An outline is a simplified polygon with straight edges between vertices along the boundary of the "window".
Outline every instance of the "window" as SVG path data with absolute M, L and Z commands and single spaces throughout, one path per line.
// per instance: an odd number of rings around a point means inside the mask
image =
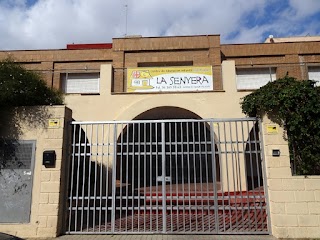
M 67 73 L 62 75 L 62 83 L 63 91 L 66 93 L 72 93 L 91 94 L 95 94 L 99 93 L 100 73 Z
M 317 81 L 316 86 L 320 86 L 320 66 L 316 66 L 312 67 L 308 67 L 308 72 L 309 78 L 310 80 L 314 80 Z
M 276 80 L 276 77 L 275 68 L 254 68 L 250 69 L 237 69 L 236 73 L 237 89 L 240 90 L 251 90 L 258 89 L 268 83 L 268 82 Z

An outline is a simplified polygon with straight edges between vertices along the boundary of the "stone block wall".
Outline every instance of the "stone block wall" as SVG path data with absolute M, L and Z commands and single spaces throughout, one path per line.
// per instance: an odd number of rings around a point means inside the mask
M 36 140 L 36 144 L 35 161 L 33 173 L 32 200 L 31 205 L 30 222 L 21 224 L 0 223 L 0 231 L 23 238 L 38 238 L 54 237 L 62 233 L 62 229 L 64 218 L 63 209 L 66 199 L 65 195 L 67 191 L 66 187 L 67 151 L 68 138 L 66 129 L 71 118 L 71 110 L 63 106 L 52 106 L 48 107 L 40 107 L 42 114 L 42 118 L 37 126 L 32 126 L 24 121 L 20 123 L 21 128 L 20 133 L 19 140 Z M 56 154 L 56 161 L 54 166 L 47 167 L 42 165 L 43 153 L 45 150 L 54 150 Z M 58 120 L 57 126 L 49 126 L 49 119 Z M 32 107 L 21 111 L 33 111 Z M 37 107 L 36 113 L 40 109 Z
M 318 238 L 320 235 L 320 176 L 293 176 L 291 172 L 288 144 L 283 137 L 283 130 L 278 126 L 278 133 L 268 133 L 267 128 L 270 124 L 275 125 L 271 121 L 265 118 L 262 125 L 263 131 L 263 137 L 265 148 L 265 160 L 268 195 L 269 195 L 270 221 L 270 227 L 273 235 L 278 238 Z M 280 149 L 280 156 L 276 157 L 272 156 L 272 149 Z

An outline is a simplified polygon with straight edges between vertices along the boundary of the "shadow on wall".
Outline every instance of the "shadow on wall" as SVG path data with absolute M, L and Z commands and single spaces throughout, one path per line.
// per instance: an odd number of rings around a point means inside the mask
M 36 136 L 29 140 L 19 140 L 25 131 L 44 128 L 47 122 L 47 119 L 51 117 L 47 107 L 39 106 L 35 107 L 21 107 L 10 110 L 1 110 L 0 129 L 0 202 L 2 203 L 0 207 L 0 223 L 20 223 L 29 222 L 31 201 L 32 184 L 34 163 L 34 155 L 36 140 Z
M 7 109 L 2 109 L 0 112 L 1 115 L 0 120 L 0 175 L 1 173 L 1 169 L 11 169 L 13 170 L 23 164 L 16 159 L 14 154 L 20 137 L 23 133 L 23 129 L 37 129 L 44 128 L 46 125 L 48 120 L 51 116 L 46 106 L 34 106 L 32 107 L 20 107 L 9 110 Z
M 67 217 L 67 225 L 66 227 L 68 231 L 77 231 L 90 228 L 99 222 L 109 222 L 111 219 L 111 195 L 112 170 L 109 166 L 109 162 L 103 161 L 103 153 L 98 150 L 99 146 L 93 146 L 95 145 L 88 136 L 88 133 L 78 125 L 72 125 L 73 140 L 72 145 L 69 170 L 69 184 L 68 193 L 69 199 L 67 207 L 69 209 Z M 104 159 L 108 159 L 106 155 Z
M 259 135 L 259 127 L 258 123 L 256 123 L 251 130 L 247 142 L 245 150 L 246 173 L 247 179 L 247 188 L 248 190 L 252 190 L 263 186 L 262 164 L 261 145 Z

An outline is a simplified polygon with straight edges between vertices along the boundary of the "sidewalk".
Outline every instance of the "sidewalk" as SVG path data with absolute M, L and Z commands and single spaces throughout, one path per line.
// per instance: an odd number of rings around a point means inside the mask
M 44 239 L 46 240 L 54 240 L 52 239 L 59 240 L 141 240 L 197 240 L 252 240 L 275 240 L 274 236 L 260 235 L 65 235 L 57 238 Z M 37 240 L 35 239 L 27 239 L 30 240 Z

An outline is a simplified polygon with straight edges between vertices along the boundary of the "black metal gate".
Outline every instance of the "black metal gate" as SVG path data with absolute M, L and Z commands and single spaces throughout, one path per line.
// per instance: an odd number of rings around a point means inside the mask
M 71 148 L 71 169 L 69 189 L 67 233 L 104 233 L 108 234 L 125 233 L 171 233 L 192 234 L 196 233 L 221 234 L 267 234 L 267 203 L 263 183 L 262 152 L 257 119 L 247 118 L 243 119 L 219 120 L 210 119 L 202 120 L 162 120 L 95 122 L 72 122 L 73 140 Z

